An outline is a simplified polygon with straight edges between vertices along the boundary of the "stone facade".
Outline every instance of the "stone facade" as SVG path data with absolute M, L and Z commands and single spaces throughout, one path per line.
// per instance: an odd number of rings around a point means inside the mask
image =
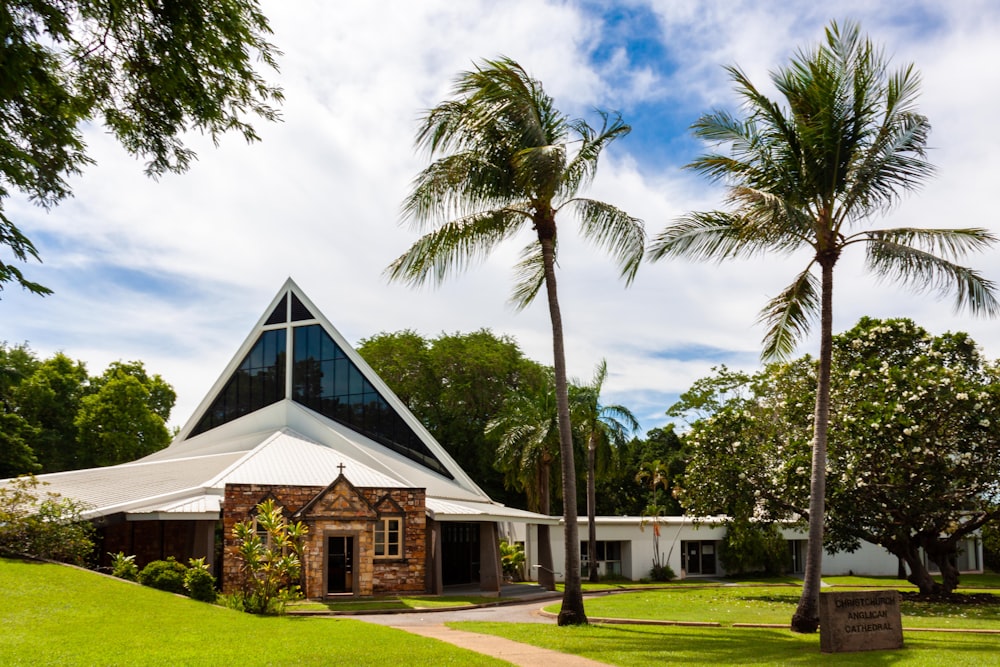
M 222 513 L 225 541 L 222 573 L 222 589 L 227 593 L 238 587 L 239 573 L 233 529 L 237 523 L 251 517 L 258 503 L 272 497 L 291 521 L 302 521 L 309 528 L 304 550 L 303 577 L 305 595 L 310 598 L 322 598 L 341 588 L 328 580 L 333 570 L 327 566 L 331 544 L 348 545 L 350 569 L 345 594 L 366 595 L 402 592 L 427 592 L 427 571 L 428 563 L 425 489 L 356 487 L 342 474 L 327 487 L 247 484 L 226 484 Z M 385 519 L 399 519 L 402 532 L 398 556 L 375 556 L 375 525 Z

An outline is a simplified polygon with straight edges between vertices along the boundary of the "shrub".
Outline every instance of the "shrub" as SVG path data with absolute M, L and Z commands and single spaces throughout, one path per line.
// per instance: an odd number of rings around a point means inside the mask
M 15 556 L 26 556 L 83 565 L 93 552 L 94 544 L 91 538 L 93 526 L 81 517 L 86 505 L 52 492 L 41 493 L 38 489 L 40 484 L 34 476 L 26 475 L 15 479 L 0 487 L 0 553 Z
M 303 553 L 303 542 L 308 529 L 302 522 L 290 523 L 285 519 L 282 508 L 269 499 L 256 506 L 256 517 L 236 524 L 232 532 L 237 544 L 236 556 L 240 563 L 241 589 L 238 597 L 230 596 L 240 602 L 244 611 L 260 614 L 282 613 L 286 601 L 298 598 L 300 594 L 298 583 Z M 258 528 L 264 532 L 264 537 L 258 532 Z M 227 604 L 232 604 L 233 600 L 227 600 Z
M 189 559 L 189 567 L 184 576 L 184 587 L 191 598 L 201 601 L 211 603 L 215 602 L 217 595 L 214 576 L 210 573 L 208 565 L 204 562 L 204 558 Z
M 676 575 L 670 566 L 664 563 L 665 564 L 655 565 L 651 568 L 649 575 L 651 580 L 655 582 L 668 582 L 675 578 Z
M 777 576 L 788 571 L 789 567 L 790 554 L 787 544 L 774 524 L 763 524 L 740 520 L 729 521 L 725 537 L 720 544 L 719 555 L 721 563 L 728 575 L 754 574 L 759 573 L 769 576 Z
M 184 595 L 186 592 L 184 582 L 188 568 L 173 557 L 167 559 L 152 561 L 139 572 L 138 582 L 144 585 L 161 590 Z
M 138 580 L 139 571 L 135 561 L 135 555 L 126 556 L 122 551 L 115 554 L 108 553 L 111 558 L 111 573 L 115 577 L 134 582 Z
M 523 545 L 510 543 L 505 540 L 501 540 L 499 545 L 502 568 L 505 577 L 512 581 L 521 581 L 523 578 L 523 565 L 525 561 L 525 556 Z

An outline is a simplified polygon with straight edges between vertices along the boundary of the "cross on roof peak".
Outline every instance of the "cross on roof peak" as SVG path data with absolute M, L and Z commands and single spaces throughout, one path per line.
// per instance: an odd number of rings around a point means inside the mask
M 337 466 L 341 475 L 343 475 L 343 471 L 344 471 L 345 466 L 342 462 Z

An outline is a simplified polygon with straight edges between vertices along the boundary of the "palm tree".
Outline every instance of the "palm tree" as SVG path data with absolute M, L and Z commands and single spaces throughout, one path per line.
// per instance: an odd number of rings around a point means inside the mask
M 632 280 L 644 254 L 645 234 L 642 222 L 608 203 L 576 196 L 593 179 L 602 149 L 631 130 L 620 117 L 601 112 L 603 126 L 597 131 L 583 120 L 568 118 L 558 111 L 540 84 L 512 59 L 488 60 L 456 78 L 454 96 L 426 113 L 416 143 L 427 149 L 434 161 L 417 176 L 403 210 L 416 229 L 428 232 L 387 268 L 389 278 L 419 285 L 429 279 L 440 282 L 452 271 L 464 269 L 473 260 L 484 257 L 500 243 L 528 227 L 535 236 L 522 251 L 512 301 L 517 308 L 525 308 L 544 285 L 551 319 L 565 519 L 565 590 L 558 624 L 586 624 L 580 583 L 575 472 L 562 323 L 556 286 L 557 214 L 565 212 L 579 218 L 581 235 L 611 253 L 627 282 Z
M 670 466 L 659 459 L 641 463 L 635 476 L 635 481 L 641 484 L 648 480 L 650 489 L 650 502 L 642 513 L 643 519 L 640 529 L 642 529 L 648 517 L 652 523 L 653 529 L 653 564 L 652 577 L 655 582 L 661 580 L 664 566 L 669 564 L 669 555 L 665 563 L 659 548 L 660 531 L 659 526 L 660 519 L 667 510 L 666 505 L 660 505 L 657 487 L 662 487 L 665 494 L 671 481 Z
M 698 157 L 689 167 L 727 185 L 730 210 L 689 214 L 666 228 L 651 244 L 652 259 L 670 256 L 720 260 L 772 251 L 787 254 L 806 249 L 810 260 L 792 283 L 766 305 L 759 318 L 767 327 L 762 355 L 765 359 L 787 357 L 820 314 L 820 350 L 814 424 L 808 551 L 802 596 L 791 622 L 793 631 L 814 632 L 818 626 L 818 599 L 821 567 L 833 312 L 833 271 L 839 257 L 849 246 L 860 245 L 866 250 L 867 268 L 881 279 L 893 279 L 919 291 L 957 292 L 957 306 L 992 315 L 999 311 L 993 283 L 955 261 L 971 252 L 984 250 L 997 239 L 983 228 L 947 229 L 871 229 L 865 224 L 872 215 L 886 211 L 933 172 L 924 152 L 930 123 L 915 110 L 920 77 L 911 64 L 890 73 L 888 58 L 852 23 L 841 27 L 832 22 L 824 41 L 811 51 L 797 51 L 790 64 L 771 75 L 785 106 L 764 96 L 738 67 L 727 68 L 747 114 L 743 120 L 719 110 L 701 117 L 692 127 L 697 137 L 730 150 Z
M 639 428 L 638 422 L 626 406 L 618 405 L 604 405 L 599 401 L 603 386 L 607 378 L 607 364 L 605 359 L 597 365 L 591 384 L 577 388 L 571 400 L 575 427 L 587 445 L 587 490 L 589 582 L 599 582 L 596 547 L 596 473 L 598 453 L 602 454 L 605 461 L 614 456 L 614 452 L 625 445 L 629 434 Z
M 560 440 L 554 386 L 554 377 L 550 375 L 546 383 L 524 388 L 507 399 L 497 414 L 486 426 L 486 434 L 498 441 L 496 467 L 504 473 L 506 487 L 525 492 L 529 510 L 548 515 L 550 511 L 551 491 L 551 468 L 559 457 Z M 537 526 L 539 547 L 538 560 L 538 583 L 547 590 L 555 590 L 554 572 L 549 529 L 546 523 Z

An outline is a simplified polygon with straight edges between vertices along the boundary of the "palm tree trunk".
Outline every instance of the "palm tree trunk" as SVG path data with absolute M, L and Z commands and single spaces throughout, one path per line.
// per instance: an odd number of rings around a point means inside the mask
M 540 586 L 551 591 L 555 590 L 554 566 L 549 525 L 540 523 L 537 527 L 538 539 L 538 567 L 537 579 Z M 541 514 L 550 515 L 550 464 L 543 457 L 543 461 L 537 474 L 538 478 L 539 510 Z
M 557 625 L 579 625 L 588 623 L 583 607 L 579 546 L 575 467 L 568 394 L 568 385 L 561 314 L 558 302 L 554 264 L 554 247 L 555 225 L 553 220 L 549 225 L 538 225 L 539 238 L 542 248 L 546 289 L 553 335 L 553 354 L 560 447 L 563 492 L 565 565 L 564 570 L 564 594 Z
M 820 258 L 822 274 L 821 285 L 821 337 L 816 400 L 814 416 L 814 431 L 810 493 L 807 551 L 802 594 L 791 622 L 791 631 L 803 633 L 816 632 L 819 626 L 819 595 L 821 583 L 823 540 L 825 509 L 825 477 L 830 401 L 830 382 L 832 359 L 832 302 L 834 258 Z
M 595 478 L 596 460 L 596 443 L 595 438 L 592 434 L 588 441 L 587 482 L 588 539 L 589 581 L 595 583 L 599 582 L 596 542 L 596 482 Z

